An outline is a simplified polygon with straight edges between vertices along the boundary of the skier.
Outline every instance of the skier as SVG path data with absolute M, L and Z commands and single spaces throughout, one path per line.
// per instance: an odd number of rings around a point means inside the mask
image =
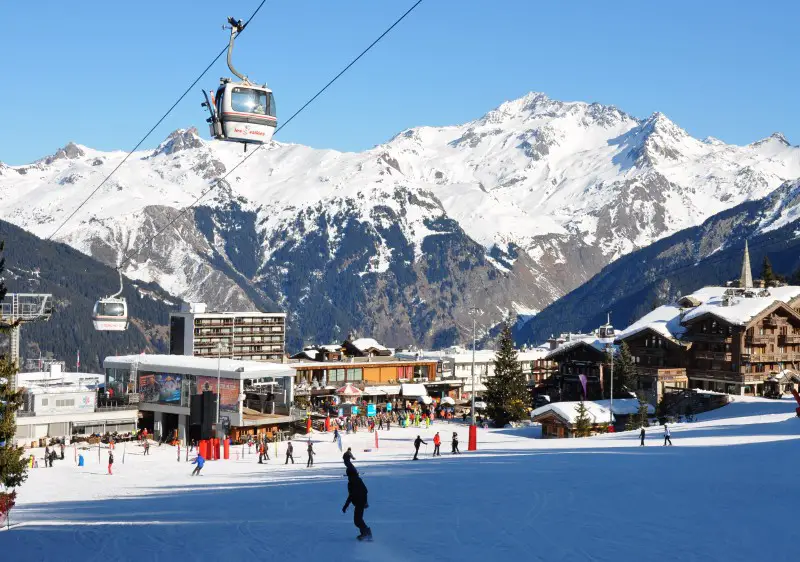
M 291 442 L 292 441 L 289 441 L 287 447 L 286 456 L 286 460 L 285 464 L 288 464 L 290 459 L 293 465 L 294 464 L 293 453 L 293 446 Z
M 260 444 L 259 453 L 258 464 L 263 464 L 263 460 L 265 455 L 265 446 L 263 442 Z
M 313 450 L 313 444 L 311 440 L 309 438 L 308 442 L 307 451 L 308 455 L 307 468 L 313 466 L 313 457 L 315 454 Z
M 65 445 L 63 439 L 60 446 L 60 460 L 64 460 L 65 456 Z
M 640 431 L 640 446 L 644 446 L 645 445 L 644 440 L 645 442 L 645 430 L 643 426 Z
M 434 437 L 433 441 L 434 445 L 434 449 L 433 456 L 441 456 L 440 454 L 440 450 L 441 440 L 438 432 L 437 432 Z
M 415 452 L 414 456 L 412 460 L 418 460 L 418 456 L 419 448 L 421 444 L 426 444 L 427 446 L 427 443 L 423 441 L 419 435 L 418 435 L 414 442 Z
M 347 466 L 348 488 L 348 496 L 341 512 L 346 513 L 348 507 L 352 503 L 354 507 L 354 523 L 361 533 L 357 536 L 357 540 L 372 540 L 372 535 L 371 530 L 364 521 L 363 517 L 364 509 L 369 507 L 367 499 L 368 491 L 365 485 L 359 476 L 358 471 L 351 465 Z
M 352 460 L 356 460 L 352 453 L 351 448 L 352 447 L 348 447 L 347 451 L 344 453 L 343 458 L 344 463 L 347 467 L 352 466 Z
M 384 428 L 384 422 L 383 415 L 380 415 L 378 418 L 378 430 L 383 430 Z
M 114 460 L 113 451 L 109 450 L 108 465 L 108 474 L 112 476 L 112 466 L 114 462 Z M 51 462 L 51 467 L 52 465 L 52 460 Z
M 143 455 L 147 455 L 149 456 L 150 445 L 148 440 L 145 440 L 144 443 L 143 448 L 144 446 L 144 451 Z
M 191 474 L 192 476 L 199 475 L 201 470 L 204 466 L 205 460 L 202 454 L 198 453 L 197 457 L 191 463 L 197 465 Z
M 664 446 L 668 446 L 666 445 L 672 446 L 670 430 L 666 424 L 664 426 Z
M 335 444 L 338 440 L 339 436 L 338 427 L 336 427 L 337 428 L 334 428 L 333 441 Z
M 50 462 L 50 451 L 49 446 L 46 446 L 44 454 L 44 458 L 45 464 L 44 462 L 45 467 L 48 467 L 48 463 Z
M 460 452 L 458 446 L 458 437 L 456 432 L 453 433 L 452 442 L 452 454 L 460 454 Z

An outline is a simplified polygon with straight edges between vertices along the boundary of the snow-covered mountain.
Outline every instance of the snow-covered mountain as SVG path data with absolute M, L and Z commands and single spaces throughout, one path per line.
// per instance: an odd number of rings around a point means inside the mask
M 331 339 L 354 329 L 396 345 L 415 343 L 439 346 L 455 342 L 472 327 L 467 311 L 472 305 L 482 310 L 481 325 L 488 329 L 510 310 L 530 315 L 586 280 L 610 261 L 746 200 L 763 197 L 786 180 L 800 177 L 800 150 L 778 134 L 746 146 L 731 146 L 715 139 L 697 140 L 659 113 L 641 121 L 611 106 L 554 100 L 533 92 L 462 126 L 412 128 L 369 150 L 353 154 L 274 142 L 250 158 L 192 212 L 186 213 L 151 244 L 147 241 L 219 177 L 235 166 L 243 156 L 240 146 L 201 139 L 195 130 L 176 130 L 155 150 L 136 153 L 55 237 L 111 265 L 130 248 L 138 253 L 124 271 L 130 277 L 155 282 L 184 300 L 203 300 L 222 307 L 278 306 L 290 312 L 298 339 Z M 47 237 L 125 156 L 123 152 L 101 152 L 71 143 L 53 155 L 26 166 L 0 166 L 0 217 Z

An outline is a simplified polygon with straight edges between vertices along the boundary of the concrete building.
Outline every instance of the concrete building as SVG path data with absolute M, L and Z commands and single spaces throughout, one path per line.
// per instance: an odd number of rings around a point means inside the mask
M 142 355 L 107 357 L 104 362 L 106 387 L 115 390 L 116 399 L 131 402 L 125 395 L 134 395 L 141 415 L 141 427 L 147 428 L 158 438 L 165 436 L 185 440 L 190 430 L 190 406 L 192 398 L 207 389 L 217 395 L 218 375 L 221 398 L 219 407 L 221 425 L 229 427 L 232 437 L 290 423 L 298 419 L 292 412 L 294 370 L 285 365 L 251 361 L 168 355 Z
M 27 372 L 18 374 L 17 382 L 23 393 L 23 405 L 17 413 L 17 426 L 15 438 L 18 444 L 29 446 L 46 437 L 70 437 L 74 435 L 89 435 L 95 433 L 122 433 L 135 431 L 137 419 L 136 407 L 123 406 L 113 407 L 98 402 L 98 391 L 102 391 L 102 375 L 87 373 L 63 373 L 60 364 L 54 362 L 48 372 Z
M 208 311 L 204 303 L 184 303 L 179 312 L 170 312 L 170 354 L 201 357 L 217 357 L 216 345 L 221 344 L 225 347 L 220 356 L 231 359 L 280 362 L 284 359 L 286 313 L 244 312 L 216 312 Z

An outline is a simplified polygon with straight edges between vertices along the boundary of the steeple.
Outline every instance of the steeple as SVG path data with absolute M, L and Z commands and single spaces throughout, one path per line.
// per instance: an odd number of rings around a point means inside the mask
M 753 284 L 750 261 L 748 244 L 746 239 L 745 244 L 744 256 L 740 281 L 740 288 L 752 288 Z

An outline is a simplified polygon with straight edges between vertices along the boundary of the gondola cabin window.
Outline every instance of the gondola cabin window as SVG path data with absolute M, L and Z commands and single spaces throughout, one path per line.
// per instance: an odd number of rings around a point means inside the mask
M 99 302 L 98 305 L 98 309 L 97 314 L 100 316 L 124 316 L 124 304 L 117 302 Z
M 231 92 L 231 107 L 233 111 L 240 113 L 248 113 L 260 115 L 270 115 L 274 114 L 270 107 L 271 95 L 265 91 L 242 87 L 234 87 Z

